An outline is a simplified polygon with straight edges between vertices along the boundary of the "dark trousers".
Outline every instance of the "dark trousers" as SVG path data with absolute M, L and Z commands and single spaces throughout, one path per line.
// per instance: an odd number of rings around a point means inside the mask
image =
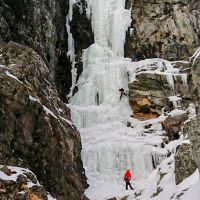
M 132 191 L 133 189 L 130 182 L 128 181 L 126 181 L 126 190 L 128 190 L 128 185 Z
M 121 92 L 120 99 L 120 101 L 123 95 L 127 96 L 127 94 L 123 92 Z

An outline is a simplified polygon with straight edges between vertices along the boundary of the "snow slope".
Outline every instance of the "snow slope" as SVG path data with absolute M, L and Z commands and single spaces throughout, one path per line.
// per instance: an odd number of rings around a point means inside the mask
M 144 121 L 139 121 L 130 117 L 132 113 L 128 100 L 126 96 L 119 100 L 120 95 L 119 88 L 123 88 L 127 91 L 129 81 L 134 79 L 135 74 L 145 70 L 154 73 L 163 73 L 169 78 L 167 79 L 173 90 L 174 82 L 174 76 L 182 76 L 182 80 L 187 84 L 187 76 L 179 74 L 178 70 L 173 68 L 173 66 L 170 62 L 159 59 L 147 60 L 131 64 L 131 60 L 123 57 L 125 36 L 126 31 L 131 21 L 131 11 L 124 9 L 125 4 L 125 0 L 87 0 L 88 6 L 87 12 L 92 21 L 92 25 L 94 33 L 95 43 L 83 52 L 83 72 L 77 84 L 78 88 L 78 92 L 70 99 L 70 104 L 68 105 L 71 109 L 72 119 L 81 134 L 82 146 L 82 159 L 90 187 L 86 191 L 86 195 L 92 200 L 99 200 L 108 199 L 114 197 L 122 197 L 128 195 L 129 199 L 146 200 L 151 199 L 158 187 L 157 183 L 159 176 L 159 172 L 163 170 L 167 174 L 159 184 L 163 189 L 159 196 L 152 199 L 163 199 L 167 200 L 176 194 L 177 189 L 175 185 L 174 176 L 174 155 L 166 159 L 167 152 L 173 150 L 183 139 L 174 143 L 167 145 L 163 150 L 160 146 L 164 137 L 160 121 L 164 120 L 164 116 L 155 119 Z M 132 183 L 135 189 L 134 191 L 125 191 L 123 179 L 123 175 L 126 169 L 131 169 L 134 179 Z M 154 169 L 152 157 L 156 163 L 157 169 Z M 170 97 L 174 103 L 180 99 Z M 192 184 L 199 184 L 192 177 Z M 152 124 L 151 128 L 145 129 L 147 124 Z M 131 122 L 131 127 L 127 127 L 127 122 Z M 190 195 L 189 191 L 186 192 Z

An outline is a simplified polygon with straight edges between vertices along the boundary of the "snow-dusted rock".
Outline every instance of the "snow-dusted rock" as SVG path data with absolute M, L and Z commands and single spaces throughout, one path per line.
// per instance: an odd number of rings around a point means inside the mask
M 58 94 L 53 86 L 48 82 L 47 78 L 49 71 L 41 57 L 33 50 L 25 46 L 11 42 L 7 44 L 1 43 L 3 55 L 0 59 L 0 63 L 3 65 L 0 69 L 0 164 L 12 165 L 16 166 L 27 167 L 37 175 L 38 179 L 44 186 L 47 191 L 60 200 L 66 200 L 66 198 L 73 200 L 81 199 L 86 183 L 80 155 L 81 149 L 80 136 L 70 119 L 70 113 L 68 107 L 58 98 Z
M 136 62 L 131 64 L 127 70 L 128 76 L 130 81 L 128 85 L 129 89 L 129 97 L 131 108 L 132 106 L 133 114 L 136 118 L 143 119 L 148 118 L 154 118 L 160 115 L 163 107 L 169 111 L 182 105 L 182 99 L 190 99 L 189 88 L 187 81 L 188 73 L 180 73 L 180 69 L 176 68 L 175 64 L 165 60 L 159 59 L 147 59 L 147 60 Z M 184 105 L 189 104 L 189 101 L 184 101 Z M 184 67 L 185 63 L 183 61 L 182 66 Z
M 50 200 L 50 195 L 48 195 L 45 189 L 42 185 L 40 185 L 35 175 L 29 170 L 24 168 L 9 166 L 4 166 L 0 165 L 0 199 L 5 200 L 25 199 L 34 200 Z

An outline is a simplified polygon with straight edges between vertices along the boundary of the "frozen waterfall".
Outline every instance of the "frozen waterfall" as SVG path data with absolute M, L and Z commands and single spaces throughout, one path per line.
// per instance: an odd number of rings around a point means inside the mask
M 94 33 L 95 43 L 83 52 L 83 71 L 78 82 L 78 91 L 70 100 L 70 105 L 73 121 L 80 131 L 83 149 L 82 152 L 82 159 L 90 187 L 89 187 L 85 194 L 91 199 L 97 199 L 99 200 L 116 196 L 116 191 L 124 191 L 123 174 L 129 167 L 133 173 L 134 179 L 138 179 L 147 175 L 153 170 L 151 148 L 152 142 L 150 138 L 142 136 L 144 123 L 129 117 L 132 113 L 127 97 L 123 96 L 120 102 L 120 95 L 119 88 L 124 88 L 126 92 L 128 89 L 128 78 L 127 69 L 132 60 L 123 58 L 124 50 L 124 46 L 126 31 L 131 21 L 131 11 L 124 9 L 125 5 L 125 0 L 87 0 L 88 6 L 87 12 L 92 21 L 92 25 Z M 127 127 L 128 120 L 133 124 L 134 128 Z M 153 141 L 160 143 L 161 139 L 159 138 Z

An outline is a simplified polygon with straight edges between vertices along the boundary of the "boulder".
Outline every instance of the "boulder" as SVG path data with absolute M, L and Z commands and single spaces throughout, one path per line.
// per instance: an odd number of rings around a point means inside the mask
M 26 169 L 17 167 L 5 166 L 1 166 L 0 171 L 0 199 L 5 200 L 17 200 L 15 199 L 22 200 L 46 200 L 48 199 L 48 195 L 45 189 L 42 185 L 39 184 L 35 175 L 30 171 Z M 25 175 L 30 173 L 32 177 L 35 177 L 36 181 L 35 183 Z M 5 173 L 5 169 L 9 170 L 12 173 L 10 174 Z

